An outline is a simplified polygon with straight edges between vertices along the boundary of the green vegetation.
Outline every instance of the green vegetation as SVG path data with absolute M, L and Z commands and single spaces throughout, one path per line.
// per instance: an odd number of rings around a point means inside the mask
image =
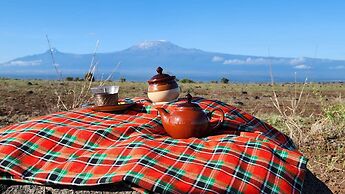
M 344 125 L 345 123 L 345 104 L 333 104 L 335 105 L 331 105 L 327 107 L 326 106 L 325 113 L 325 117 L 331 121 L 332 123 L 336 124 L 340 124 Z
M 85 81 L 85 80 L 78 77 L 77 77 L 73 80 L 76 81 Z
M 186 78 L 182 79 L 178 82 L 185 83 L 195 83 L 193 80 Z
M 85 80 L 78 77 L 72 78 L 74 77 L 67 77 L 66 76 L 65 81 L 85 81 Z
M 73 81 L 75 79 L 72 77 L 66 77 L 65 80 L 68 81 Z
M 227 84 L 229 83 L 229 79 L 223 77 L 222 79 L 221 77 L 220 83 Z

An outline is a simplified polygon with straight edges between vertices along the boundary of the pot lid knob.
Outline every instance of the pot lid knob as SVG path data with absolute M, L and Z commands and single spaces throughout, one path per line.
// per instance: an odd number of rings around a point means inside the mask
M 186 96 L 187 102 L 181 103 L 183 104 L 179 104 L 176 106 L 183 108 L 192 107 L 197 109 L 195 110 L 199 110 L 199 109 L 201 110 L 199 105 L 195 103 L 192 102 L 192 98 L 193 98 L 191 94 L 189 92 Z
M 149 80 L 148 81 L 149 84 L 158 83 L 156 82 L 165 83 L 172 81 L 176 80 L 175 79 L 175 76 L 171 76 L 167 74 L 165 74 L 163 73 L 163 69 L 162 67 L 158 67 L 156 70 L 158 74 L 157 74 L 154 76 Z

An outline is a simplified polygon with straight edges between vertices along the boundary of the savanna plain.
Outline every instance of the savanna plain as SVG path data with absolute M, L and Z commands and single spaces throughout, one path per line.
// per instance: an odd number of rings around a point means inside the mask
M 304 83 L 251 84 L 195 83 L 179 83 L 182 89 L 181 98 L 188 92 L 195 96 L 219 100 L 239 108 L 270 124 L 279 130 L 291 137 L 298 148 L 309 160 L 307 165 L 308 171 L 306 177 L 304 193 L 325 193 L 329 192 L 338 193 L 345 193 L 345 83 L 311 83 Z M 25 80 L 6 79 L 2 78 L 0 82 L 0 128 L 36 117 L 59 111 L 67 110 L 80 107 L 81 105 L 92 101 L 92 97 L 88 89 L 92 86 L 97 86 L 101 84 L 110 85 L 120 85 L 119 98 L 146 97 L 147 83 L 141 82 L 105 82 L 69 81 Z M 22 193 L 113 193 L 109 191 L 93 191 L 58 188 L 46 188 L 41 186 L 25 185 L 19 185 L 15 183 L 0 183 L 0 193 L 12 193 L 23 188 Z

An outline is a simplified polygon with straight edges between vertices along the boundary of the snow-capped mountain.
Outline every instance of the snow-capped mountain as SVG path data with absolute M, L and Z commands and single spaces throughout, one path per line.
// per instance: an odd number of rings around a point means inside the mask
M 345 61 L 339 60 L 323 59 L 300 57 L 293 58 L 281 57 L 266 57 L 243 55 L 235 55 L 222 53 L 208 52 L 192 48 L 184 48 L 165 40 L 159 40 L 157 41 L 145 41 L 121 51 L 106 53 L 97 53 L 96 58 L 98 76 L 106 75 L 115 70 L 115 79 L 121 76 L 131 80 L 146 80 L 156 73 L 155 70 L 157 66 L 162 66 L 165 71 L 175 75 L 179 78 L 188 78 L 198 80 L 216 80 L 222 77 L 227 77 L 234 81 L 269 81 L 269 66 L 271 63 L 274 76 L 275 76 L 277 81 L 293 81 L 296 73 L 299 80 L 303 80 L 307 77 L 312 81 L 320 81 L 345 80 Z M 44 53 L 22 57 L 0 64 L 0 76 L 13 77 L 52 78 L 56 78 L 57 74 L 54 66 L 52 62 L 51 51 L 49 50 Z M 92 54 L 77 54 L 65 53 L 53 48 L 52 52 L 54 57 L 57 68 L 61 71 L 63 76 L 81 76 L 87 72 L 92 58 Z M 116 69 L 118 62 L 121 65 Z
M 184 53 L 188 53 L 203 52 L 203 51 L 196 49 L 189 49 L 181 47 L 170 42 L 165 40 L 160 40 L 156 41 L 145 41 L 131 47 L 127 49 L 123 50 L 123 52 L 137 52 L 148 53 L 171 54 Z
M 135 50 L 139 50 L 141 49 L 145 50 L 154 49 L 183 49 L 183 48 L 173 44 L 170 42 L 166 40 L 159 40 L 155 41 L 145 41 L 131 47 L 129 49 Z

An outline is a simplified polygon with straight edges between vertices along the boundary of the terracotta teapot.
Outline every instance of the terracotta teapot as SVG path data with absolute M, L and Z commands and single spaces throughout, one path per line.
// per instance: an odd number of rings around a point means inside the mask
M 210 114 L 206 114 L 201 108 L 198 104 L 192 103 L 192 96 L 189 94 L 187 94 L 187 102 L 178 105 L 169 113 L 164 109 L 160 107 L 156 107 L 161 117 L 163 126 L 166 132 L 172 137 L 177 139 L 181 139 L 193 137 L 200 137 L 208 135 L 211 132 L 221 126 L 224 120 L 224 113 L 222 109 L 217 108 L 210 112 Z M 210 121 L 212 113 L 217 110 L 221 112 L 221 118 L 215 126 L 211 126 Z

